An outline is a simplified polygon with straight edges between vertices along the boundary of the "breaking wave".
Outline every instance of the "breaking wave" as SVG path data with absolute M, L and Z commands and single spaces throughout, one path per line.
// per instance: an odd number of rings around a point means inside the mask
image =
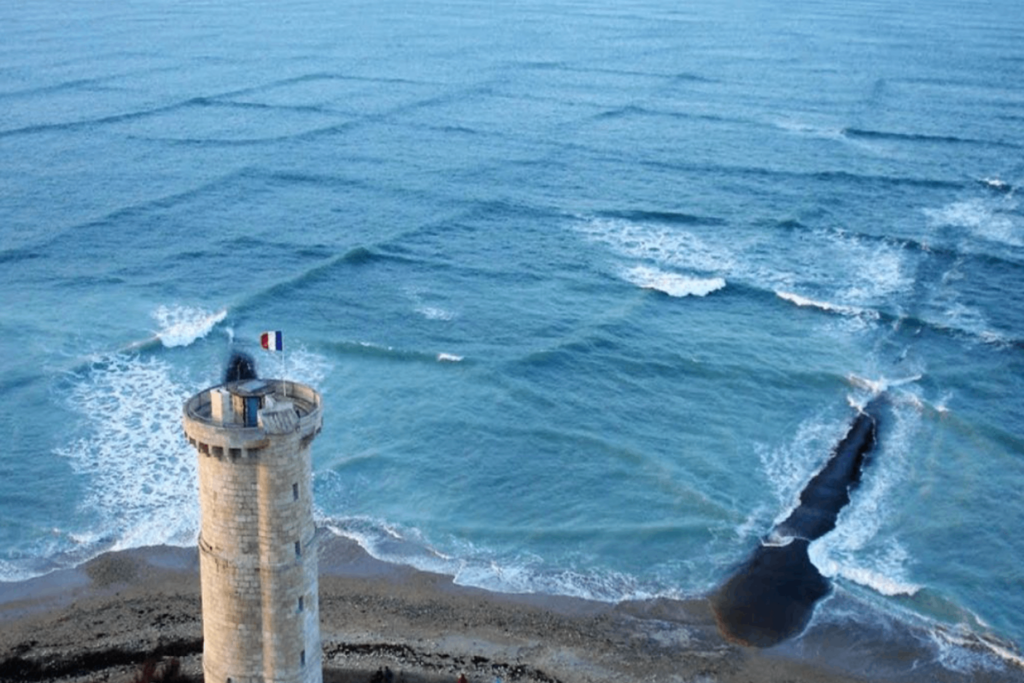
M 666 272 L 653 268 L 642 266 L 637 266 L 625 271 L 623 275 L 624 279 L 642 288 L 656 290 L 673 297 L 683 297 L 692 296 L 703 297 L 726 286 L 724 278 L 696 278 L 678 274 Z
M 158 323 L 160 328 L 156 336 L 164 346 L 169 348 L 187 346 L 199 339 L 206 337 L 215 326 L 226 318 L 228 310 L 222 309 L 212 313 L 202 308 L 186 306 L 162 306 L 153 311 L 152 316 Z

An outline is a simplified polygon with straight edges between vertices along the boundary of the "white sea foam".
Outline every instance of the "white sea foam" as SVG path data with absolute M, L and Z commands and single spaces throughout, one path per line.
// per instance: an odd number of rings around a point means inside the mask
M 437 360 L 440 362 L 459 362 L 463 360 L 463 356 L 447 353 L 438 353 Z
M 616 602 L 624 600 L 646 600 L 660 596 L 643 586 L 632 576 L 619 572 L 594 570 L 583 572 L 569 569 L 555 570 L 546 569 L 541 559 L 532 557 L 521 557 L 512 562 L 482 561 L 464 562 L 454 577 L 454 582 L 459 585 L 506 593 L 558 595 L 605 602 Z
M 854 387 L 868 391 L 872 397 L 879 395 L 889 389 L 903 386 L 917 382 L 922 379 L 923 375 L 917 374 L 908 377 L 893 379 L 882 377 L 875 379 L 863 377 L 850 373 L 847 377 L 848 382 Z M 860 410 L 865 407 L 866 402 L 862 403 L 857 400 L 853 397 L 849 397 L 850 405 Z
M 152 313 L 152 317 L 158 322 L 160 329 L 155 335 L 165 347 L 176 347 L 187 346 L 199 339 L 208 335 L 211 330 L 227 317 L 227 309 L 222 309 L 213 313 L 201 308 L 186 306 L 160 306 Z
M 318 387 L 323 385 L 325 379 L 334 367 L 327 357 L 308 350 L 302 346 L 295 346 L 282 353 L 268 353 L 257 356 L 259 375 L 263 377 L 284 377 L 311 386 Z
M 1024 246 L 1024 228 L 1014 216 L 1002 210 L 1008 208 L 1013 208 L 1017 205 L 1014 199 L 1006 198 L 996 200 L 976 198 L 952 203 L 940 209 L 924 209 L 925 214 L 935 226 L 959 228 L 965 230 L 974 237 L 1015 247 Z
M 436 300 L 438 297 L 429 293 L 418 287 L 412 286 L 404 288 L 405 295 L 413 302 L 415 311 L 427 320 L 446 321 L 451 321 L 457 317 L 456 313 L 444 307 L 430 302 L 432 300 Z
M 989 187 L 1000 192 L 1004 192 L 1012 189 L 1012 186 L 1008 183 L 998 178 L 989 178 L 987 177 L 982 179 L 982 182 Z
M 350 517 L 327 517 L 320 521 L 328 530 L 340 537 L 354 541 L 374 558 L 394 564 L 408 565 L 423 571 L 451 575 L 456 575 L 460 563 L 450 556 L 437 550 L 427 543 L 418 530 L 413 528 L 401 528 L 389 523 L 367 516 L 352 516 Z
M 672 297 L 683 297 L 692 296 L 703 297 L 726 286 L 725 280 L 721 278 L 698 278 L 662 271 L 658 269 L 644 266 L 636 266 L 623 272 L 624 279 L 638 287 L 660 291 Z
M 1024 669 L 1024 657 L 1012 646 L 990 637 L 980 636 L 965 629 L 934 627 L 928 632 L 939 653 L 939 661 L 944 668 L 966 674 L 972 674 L 979 671 L 989 671 L 1002 670 L 1005 664 Z
M 900 246 L 886 242 L 879 242 L 837 230 L 818 229 L 798 232 L 787 237 L 779 248 L 767 251 L 756 242 L 745 253 L 748 263 L 742 270 L 747 277 L 753 275 L 755 286 L 772 289 L 779 296 L 799 306 L 811 306 L 849 316 L 877 316 L 875 310 L 901 293 L 909 290 L 913 284 L 912 272 L 907 263 L 908 255 Z M 813 296 L 795 293 L 809 289 L 817 293 Z
M 776 526 L 787 518 L 799 504 L 799 496 L 807 482 L 825 463 L 835 443 L 845 435 L 850 425 L 831 419 L 811 418 L 801 423 L 790 442 L 773 447 L 760 444 L 756 446 L 756 454 L 781 509 L 771 525 Z
M 783 131 L 794 134 L 808 137 L 832 140 L 846 142 L 852 142 L 850 138 L 845 135 L 841 126 L 820 125 L 787 119 L 777 119 L 772 122 L 773 125 Z
M 870 476 L 865 476 L 850 503 L 841 510 L 834 530 L 811 543 L 809 550 L 810 559 L 824 576 L 840 577 L 871 589 L 882 595 L 914 595 L 921 587 L 908 577 L 912 559 L 895 534 L 895 530 L 887 528 L 893 496 L 907 476 L 906 457 L 920 427 L 920 412 L 899 401 L 894 406 L 892 419 L 886 422 L 885 457 L 876 458 L 870 466 Z
M 795 538 L 796 537 L 779 534 L 776 530 L 772 530 L 762 541 L 762 545 L 766 547 L 785 547 L 792 543 Z
M 711 244 L 692 232 L 660 226 L 634 223 L 630 221 L 614 219 L 595 219 L 577 224 L 577 229 L 591 241 L 606 245 L 617 255 L 637 260 L 647 260 L 661 265 L 698 272 L 720 273 L 732 270 L 735 264 L 731 250 L 723 245 Z
M 72 377 L 68 405 L 82 417 L 82 437 L 56 450 L 59 454 L 69 459 L 75 472 L 89 480 L 89 495 L 83 504 L 82 515 L 96 519 L 98 535 L 113 539 L 115 548 L 164 543 L 181 545 L 194 542 L 198 528 L 195 457 L 180 433 L 180 413 L 183 402 L 195 389 L 181 384 L 171 366 L 158 359 L 112 353 L 95 361 L 88 371 Z
M 322 520 L 323 525 L 334 534 L 354 541 L 375 558 L 389 563 L 407 565 L 421 570 L 452 576 L 455 584 L 506 593 L 562 595 L 600 601 L 613 602 L 628 599 L 648 599 L 656 597 L 685 597 L 680 594 L 643 585 L 630 575 L 608 570 L 593 570 L 584 572 L 563 568 L 550 568 L 542 557 L 529 553 L 522 553 L 513 558 L 497 558 L 494 553 L 476 546 L 468 541 L 456 541 L 457 548 L 451 553 L 442 552 L 428 543 L 418 529 L 402 528 L 364 516 L 353 517 L 332 517 Z
M 455 319 L 455 314 L 452 312 L 443 308 L 434 306 L 420 305 L 415 310 L 428 320 L 449 321 Z
M 838 298 L 851 304 L 865 306 L 891 300 L 895 295 L 911 290 L 914 281 L 913 270 L 907 266 L 907 253 L 900 247 L 885 242 L 873 243 L 852 235 L 844 235 L 839 239 L 838 250 L 842 259 L 852 267 L 845 269 L 848 280 L 847 285 L 838 287 Z
M 800 306 L 813 306 L 847 316 L 873 320 L 878 317 L 876 309 L 895 295 L 908 290 L 913 284 L 906 251 L 896 244 L 871 240 L 837 230 L 794 231 L 792 235 L 782 236 L 782 247 L 766 250 L 763 233 L 741 230 L 704 230 L 640 223 L 618 219 L 591 219 L 576 223 L 576 229 L 592 242 L 605 245 L 619 257 L 642 262 L 642 266 L 622 266 L 624 277 L 639 286 L 649 286 L 679 297 L 721 288 L 727 282 L 735 282 L 778 292 L 780 297 Z M 815 298 L 793 293 L 810 286 L 823 293 Z M 697 275 L 674 275 L 665 269 Z
M 953 263 L 948 270 L 944 272 L 937 286 L 930 293 L 929 307 L 936 311 L 933 315 L 937 326 L 957 331 L 965 332 L 976 337 L 984 343 L 1000 345 L 1006 342 L 1004 335 L 991 331 L 987 318 L 977 306 L 965 303 L 960 285 L 965 278 L 962 268 L 964 259 L 960 256 Z
M 780 291 L 776 291 L 776 296 L 792 303 L 799 307 L 810 307 L 851 316 L 857 316 L 866 315 L 872 318 L 878 319 L 877 312 L 851 306 L 840 305 L 816 300 L 790 292 Z
M 749 538 L 758 536 L 762 533 L 764 519 L 768 513 L 766 506 L 761 506 L 748 514 L 747 518 L 735 528 L 736 535 L 738 540 L 743 541 Z
M 841 577 L 865 587 L 869 588 L 882 595 L 888 596 L 905 595 L 912 596 L 920 590 L 921 586 L 902 578 L 909 557 L 904 548 L 896 541 L 891 541 L 886 551 L 872 555 L 868 560 L 871 566 L 866 566 L 848 557 L 841 562 L 833 557 L 828 550 L 828 544 L 813 542 L 809 548 L 809 555 L 812 562 L 824 576 L 832 578 Z

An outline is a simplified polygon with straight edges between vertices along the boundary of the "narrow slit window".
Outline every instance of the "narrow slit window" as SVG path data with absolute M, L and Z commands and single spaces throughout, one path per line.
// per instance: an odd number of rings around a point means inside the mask
M 305 666 L 306 662 L 306 654 L 304 649 L 300 653 L 300 666 Z
M 292 487 L 293 501 L 297 501 L 299 498 L 299 490 L 298 485 L 297 483 L 293 483 Z
M 300 596 L 298 599 L 298 612 L 303 612 L 304 610 L 304 597 Z
M 301 555 L 301 545 L 299 541 L 296 541 L 294 544 L 295 553 L 296 557 L 300 557 Z

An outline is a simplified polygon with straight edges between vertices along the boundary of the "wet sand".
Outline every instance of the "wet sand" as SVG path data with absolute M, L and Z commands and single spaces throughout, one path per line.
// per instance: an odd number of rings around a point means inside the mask
M 453 682 L 463 670 L 470 682 L 519 681 L 589 683 L 629 681 L 706 682 L 822 681 L 832 683 L 873 680 L 1020 680 L 1014 671 L 960 674 L 921 664 L 918 648 L 898 646 L 881 668 L 864 667 L 868 675 L 843 671 L 835 665 L 857 648 L 886 646 L 834 627 L 813 629 L 795 646 L 759 650 L 726 642 L 720 635 L 707 600 L 658 600 L 613 604 L 563 597 L 500 594 L 453 585 L 452 578 L 376 561 L 355 544 L 324 533 L 321 543 L 320 601 L 325 681 L 365 683 L 386 666 L 399 682 Z M 104 554 L 80 567 L 25 582 L 0 584 L 0 681 L 132 681 L 148 656 L 179 659 L 184 672 L 201 681 L 202 634 L 197 551 L 190 549 L 155 547 Z

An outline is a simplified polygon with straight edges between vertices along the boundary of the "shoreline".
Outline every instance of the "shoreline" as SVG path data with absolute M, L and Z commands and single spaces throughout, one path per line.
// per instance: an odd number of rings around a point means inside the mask
M 498 593 L 456 585 L 451 577 L 376 560 L 354 542 L 320 530 L 320 609 L 325 681 L 364 683 L 386 666 L 407 683 L 454 681 L 462 670 L 471 682 L 537 681 L 547 683 L 600 683 L 631 680 L 720 682 L 817 681 L 844 683 L 869 680 L 1024 681 L 1024 671 L 1018 669 L 954 671 L 942 667 L 912 627 L 872 629 L 853 625 L 813 624 L 801 637 L 765 651 L 726 642 L 719 633 L 707 599 L 677 600 L 662 599 L 609 603 L 564 596 Z M 104 553 L 78 567 L 20 582 L 0 583 L 0 681 L 44 680 L 74 683 L 89 681 L 132 681 L 148 655 L 179 658 L 184 673 L 201 678 L 202 633 L 197 550 L 193 548 L 157 546 Z

